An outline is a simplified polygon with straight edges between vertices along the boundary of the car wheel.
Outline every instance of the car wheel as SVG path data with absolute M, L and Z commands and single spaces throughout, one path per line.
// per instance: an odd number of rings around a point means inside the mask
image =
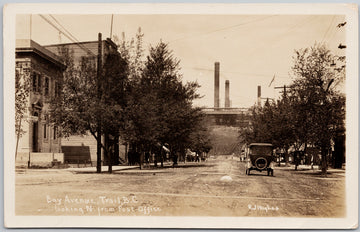
M 260 170 L 264 170 L 267 169 L 268 163 L 267 159 L 263 157 L 259 157 L 255 160 L 255 164 L 254 162 L 256 168 Z

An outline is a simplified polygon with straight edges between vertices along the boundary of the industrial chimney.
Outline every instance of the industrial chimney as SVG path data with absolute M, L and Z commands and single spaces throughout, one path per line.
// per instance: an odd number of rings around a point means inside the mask
M 257 101 L 259 108 L 261 105 L 261 86 L 258 86 L 257 93 Z
M 219 108 L 220 99 L 219 98 L 219 74 L 220 64 L 219 62 L 215 62 L 215 66 L 214 79 L 214 108 Z
M 226 80 L 225 83 L 225 108 L 229 108 L 230 106 L 229 90 L 229 80 Z

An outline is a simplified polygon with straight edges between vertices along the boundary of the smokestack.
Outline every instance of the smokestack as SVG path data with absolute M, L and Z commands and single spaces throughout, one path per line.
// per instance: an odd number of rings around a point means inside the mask
M 225 83 L 225 108 L 229 108 L 230 106 L 229 90 L 229 80 L 226 80 Z
M 219 78 L 220 64 L 219 62 L 215 62 L 215 66 L 214 81 L 214 108 L 219 108 L 220 99 L 219 98 Z
M 257 101 L 259 108 L 261 105 L 261 86 L 258 86 L 257 95 Z

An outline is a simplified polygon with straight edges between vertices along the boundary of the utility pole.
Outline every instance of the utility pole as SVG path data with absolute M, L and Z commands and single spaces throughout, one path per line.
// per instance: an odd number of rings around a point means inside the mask
M 274 87 L 274 89 L 283 89 L 283 99 L 285 105 L 287 102 L 287 97 L 286 88 L 291 88 L 291 87 L 284 85 L 285 86 Z M 289 166 L 289 159 L 288 148 L 285 148 L 285 157 L 284 155 L 286 166 Z
M 285 84 L 284 86 L 278 87 L 274 87 L 274 89 L 284 89 L 283 94 L 284 92 L 284 96 L 286 96 L 286 88 L 287 88 Z
M 97 98 L 99 104 L 101 100 L 101 84 L 102 64 L 102 35 L 100 32 L 98 35 L 98 47 L 97 66 Z M 97 112 L 97 173 L 101 173 L 101 117 L 99 112 Z
M 261 86 L 257 86 L 257 101 L 258 107 L 261 107 Z
M 32 14 L 30 14 L 30 34 L 29 35 L 31 41 L 32 39 Z
M 112 13 L 111 20 L 111 24 L 110 35 L 110 39 L 112 39 L 112 35 L 113 25 L 113 16 L 114 16 Z
M 272 102 L 275 102 L 275 100 L 276 99 L 267 97 L 265 98 L 259 98 L 262 100 L 266 100 L 268 103 L 270 99 Z
M 287 88 L 291 88 L 291 87 L 284 85 L 285 86 L 278 87 L 274 87 L 274 89 L 283 89 L 283 97 L 285 101 L 287 96 L 286 89 Z

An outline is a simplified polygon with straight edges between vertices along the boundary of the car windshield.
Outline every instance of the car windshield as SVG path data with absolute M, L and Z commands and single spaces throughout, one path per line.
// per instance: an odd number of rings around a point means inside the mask
M 250 154 L 257 155 L 255 154 L 267 155 L 271 155 L 272 153 L 272 147 L 270 146 L 252 146 L 250 150 Z

